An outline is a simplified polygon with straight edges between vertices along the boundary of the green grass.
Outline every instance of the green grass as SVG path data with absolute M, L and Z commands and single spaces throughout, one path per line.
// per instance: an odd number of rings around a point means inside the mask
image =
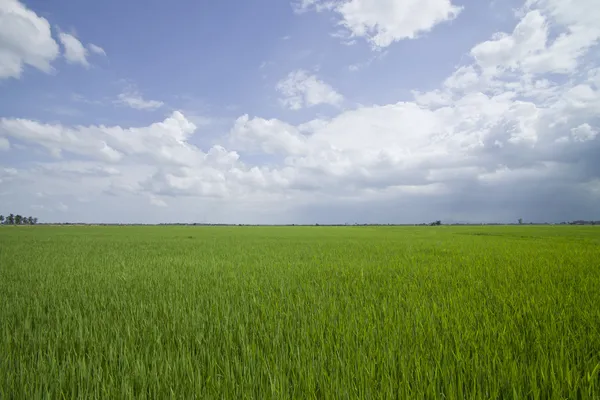
M 145 227 L 38 227 L 0 227 L 0 399 L 69 398 L 108 398 L 353 399 L 357 398 L 446 399 L 600 398 L 600 228 L 594 227 Z

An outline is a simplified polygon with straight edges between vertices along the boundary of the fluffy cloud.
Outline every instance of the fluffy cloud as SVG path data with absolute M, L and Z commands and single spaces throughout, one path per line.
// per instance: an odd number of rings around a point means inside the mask
M 190 143 L 189 139 L 197 127 L 179 112 L 173 112 L 171 116 L 160 122 L 144 127 L 122 128 L 118 126 L 88 126 L 68 127 L 23 119 L 5 118 L 0 119 L 0 139 L 9 136 L 28 146 L 40 146 L 58 159 L 52 163 L 38 165 L 24 175 L 24 180 L 50 174 L 54 182 L 47 191 L 60 190 L 75 193 L 82 188 L 66 188 L 74 173 L 87 175 L 87 179 L 94 184 L 93 175 L 104 193 L 122 194 L 146 193 L 150 196 L 208 196 L 221 197 L 242 196 L 255 190 L 250 184 L 266 187 L 277 178 L 278 171 L 273 173 L 257 168 L 248 167 L 239 161 L 239 155 L 218 145 L 213 146 L 206 152 Z M 63 179 L 61 185 L 55 181 Z
M 146 110 L 150 111 L 155 110 L 163 106 L 164 104 L 163 102 L 155 100 L 145 100 L 142 96 L 138 91 L 131 88 L 128 88 L 127 90 L 119 94 L 116 103 L 119 104 L 125 105 L 134 109 L 142 110 Z
M 592 128 L 589 124 L 585 123 L 571 129 L 571 135 L 573 139 L 580 142 L 584 142 L 594 140 L 598 134 L 597 130 Z
M 486 42 L 475 45 L 471 52 L 474 62 L 461 66 L 444 81 L 440 89 L 425 93 L 415 92 L 415 101 L 359 108 L 347 111 L 330 120 L 295 126 L 279 120 L 243 117 L 239 119 L 230 133 L 231 145 L 242 153 L 259 150 L 284 157 L 282 170 L 287 172 L 288 188 L 300 188 L 335 197 L 336 204 L 344 195 L 362 199 L 374 196 L 380 201 L 388 193 L 406 196 L 418 193 L 455 198 L 459 196 L 471 198 L 477 193 L 491 190 L 505 202 L 515 202 L 506 196 L 516 187 L 528 196 L 537 196 L 533 190 L 559 196 L 562 204 L 552 208 L 552 212 L 573 203 L 594 204 L 589 191 L 581 191 L 583 187 L 591 187 L 600 174 L 600 163 L 594 155 L 600 151 L 598 139 L 600 88 L 598 68 L 592 68 L 585 74 L 590 58 L 585 58 L 597 44 L 597 30 L 588 14 L 597 12 L 589 1 L 581 0 L 564 8 L 559 2 L 531 2 L 524 11 L 522 19 L 511 34 L 499 33 Z M 548 72 L 568 75 L 568 80 L 551 80 Z M 552 39 L 551 32 L 561 32 Z
M 558 73 L 565 74 L 573 72 L 577 67 L 581 56 L 597 43 L 600 36 L 600 28 L 590 24 L 587 15 L 579 19 L 580 14 L 573 15 L 567 10 L 566 14 L 556 11 L 563 8 L 557 2 L 543 2 L 544 8 L 530 10 L 522 19 L 511 34 L 501 33 L 496 34 L 492 40 L 479 44 L 472 49 L 471 53 L 479 65 L 487 75 L 494 75 L 510 70 L 519 70 L 528 74 Z M 591 14 L 598 14 L 596 6 L 592 6 L 592 2 L 584 0 L 579 0 L 579 4 L 573 5 L 575 9 L 579 10 L 587 8 Z M 551 41 L 550 36 L 550 27 L 560 22 L 567 24 L 562 26 L 563 33 Z
M 59 54 L 59 46 L 52 37 L 50 26 L 47 20 L 39 16 L 16 0 L 0 0 L 0 79 L 11 78 L 19 78 L 23 71 L 24 65 L 28 65 L 49 74 L 53 69 L 51 63 Z
M 413 39 L 420 34 L 430 31 L 435 26 L 441 23 L 456 18 L 462 9 L 452 4 L 450 0 L 352 0 L 330 1 L 304 0 L 296 5 L 298 10 L 306 10 L 314 7 L 317 11 L 332 10 L 341 16 L 340 24 L 347 29 L 351 37 L 359 37 L 367 39 L 374 47 L 379 48 L 387 47 L 396 41 L 407 39 Z
M 557 1 L 530 1 L 512 33 L 500 33 L 473 47 L 468 60 L 430 92 L 415 92 L 414 98 L 382 105 L 367 105 L 341 111 L 336 117 L 309 120 L 302 123 L 245 115 L 238 117 L 226 136 L 203 148 L 195 144 L 202 131 L 182 113 L 176 111 L 165 120 L 143 127 L 67 126 L 13 118 L 0 119 L 0 138 L 10 138 L 13 144 L 43 148 L 58 159 L 10 172 L 0 170 L 0 178 L 15 204 L 24 203 L 35 190 L 57 197 L 54 204 L 66 204 L 73 216 L 83 215 L 92 207 L 103 205 L 103 218 L 110 220 L 145 221 L 163 220 L 278 223 L 297 222 L 418 222 L 434 220 L 502 221 L 574 219 L 598 215 L 600 171 L 600 70 L 593 56 L 598 47 L 589 0 L 579 0 L 564 7 Z M 311 91 L 309 82 L 324 84 L 304 71 L 295 72 L 282 81 L 278 87 L 291 109 L 323 103 L 340 104 L 322 90 Z M 90 198 L 84 207 L 77 199 L 83 193 Z M 72 185 L 77 174 L 86 176 Z
M 230 135 L 230 142 L 237 148 L 242 149 L 248 152 L 259 152 L 270 154 L 284 153 L 285 154 L 298 154 L 306 151 L 306 140 L 300 134 L 297 128 L 279 120 L 267 120 L 260 118 L 255 118 L 250 120 L 248 114 L 237 119 Z
M 59 193 L 74 198 L 82 193 L 82 188 L 71 184 L 75 175 L 85 174 L 85 193 L 96 197 L 115 196 L 123 201 L 145 195 L 149 206 L 161 208 L 165 214 L 174 207 L 192 207 L 192 198 L 205 209 L 210 203 L 211 217 L 230 222 L 346 222 L 349 214 L 341 211 L 362 210 L 354 216 L 358 221 L 385 222 L 417 222 L 419 218 L 427 218 L 433 207 L 439 212 L 439 218 L 472 219 L 485 217 L 479 196 L 492 194 L 499 204 L 512 204 L 513 213 L 525 213 L 529 217 L 549 218 L 563 207 L 579 202 L 585 207 L 598 200 L 594 184 L 600 174 L 600 166 L 593 157 L 600 149 L 596 134 L 598 123 L 591 108 L 582 113 L 572 113 L 568 102 L 560 98 L 545 106 L 516 99 L 510 94 L 486 94 L 479 92 L 463 95 L 450 105 L 432 109 L 411 101 L 349 110 L 329 120 L 317 120 L 298 125 L 244 115 L 236 121 L 229 134 L 228 148 L 216 145 L 205 151 L 189 143 L 197 128 L 178 111 L 163 121 L 144 127 L 126 129 L 106 126 L 67 127 L 17 119 L 1 119 L 0 136 L 9 136 L 25 144 L 39 145 L 66 159 L 39 165 L 29 171 L 20 172 L 18 190 L 26 190 L 28 182 L 39 191 Z M 557 196 L 557 202 L 544 213 L 521 208 L 527 196 Z M 595 97 L 578 96 L 578 110 L 592 105 L 600 96 L 594 89 Z M 557 110 L 570 118 L 554 125 Z M 519 216 L 497 212 L 495 217 L 514 218 Z M 563 93 L 569 93 L 576 85 L 562 87 Z M 390 208 L 392 203 L 404 208 L 405 212 Z M 276 157 L 269 167 L 264 157 Z M 207 216 L 195 213 L 196 222 Z M 570 140 L 561 141 L 566 131 Z M 253 162 L 251 154 L 262 156 Z M 455 202 L 462 197 L 460 209 Z M 515 199 L 509 197 L 518 188 Z M 326 204 L 337 204 L 332 210 Z
M 129 128 L 97 126 L 81 127 L 66 127 L 54 124 L 45 124 L 32 120 L 4 118 L 0 119 L 0 135 L 10 136 L 21 141 L 41 146 L 49 151 L 54 157 L 60 157 L 65 152 L 108 162 L 117 162 L 127 156 L 132 157 L 145 157 L 157 162 L 165 163 L 184 164 L 190 162 L 195 156 L 195 149 L 185 143 L 186 138 L 195 131 L 196 127 L 179 112 L 174 112 L 168 119 L 143 128 Z
M 90 65 L 87 59 L 89 52 L 77 38 L 73 35 L 63 32 L 59 32 L 59 39 L 64 48 L 64 56 L 68 63 L 75 64 L 79 64 L 87 68 L 89 68 Z
M 328 84 L 320 80 L 315 75 L 309 75 L 307 71 L 302 70 L 298 70 L 292 72 L 284 79 L 279 82 L 276 87 L 282 96 L 281 102 L 285 106 L 293 110 L 297 110 L 305 107 L 309 107 L 321 104 L 327 104 L 335 106 L 339 106 L 345 98 L 338 93 Z

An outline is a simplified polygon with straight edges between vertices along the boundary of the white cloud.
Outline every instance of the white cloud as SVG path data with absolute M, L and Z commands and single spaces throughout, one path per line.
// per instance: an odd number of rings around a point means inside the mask
M 471 165 L 473 155 L 485 148 L 485 135 L 491 135 L 493 127 L 503 122 L 507 113 L 514 119 L 528 126 L 528 116 L 520 116 L 518 105 L 512 105 L 509 97 L 488 97 L 482 94 L 466 96 L 452 108 L 444 108 L 434 111 L 423 108 L 414 103 L 404 102 L 382 106 L 365 107 L 344 112 L 331 120 L 305 125 L 301 129 L 277 120 L 249 119 L 246 115 L 238 120 L 231 132 L 232 148 L 243 151 L 261 150 L 266 153 L 284 155 L 285 167 L 279 171 L 285 174 L 289 187 L 318 188 L 321 192 L 372 189 L 399 186 L 439 185 L 444 183 L 431 181 L 432 177 L 441 175 L 427 175 L 430 171 L 438 169 L 472 167 L 485 168 L 490 165 Z M 523 129 L 515 131 L 515 138 L 530 131 Z
M 546 45 L 548 30 L 546 20 L 538 10 L 534 10 L 527 14 L 516 27 L 512 35 L 502 33 L 496 34 L 493 40 L 487 41 L 479 44 L 472 49 L 471 53 L 481 68 L 490 75 L 494 75 L 497 71 L 505 68 L 512 69 L 516 69 L 522 65 L 523 59 L 529 56 L 534 55 L 546 49 Z
M 485 74 L 492 76 L 508 71 L 521 71 L 528 74 L 556 73 L 569 74 L 576 70 L 582 56 L 598 43 L 600 36 L 600 29 L 596 22 L 600 17 L 596 2 L 588 0 L 536 0 L 527 2 L 526 13 L 511 34 L 499 33 L 491 40 L 481 43 L 473 48 L 471 53 Z M 551 41 L 550 29 L 558 29 L 561 33 Z
M 100 192 L 122 195 L 144 193 L 154 196 L 194 195 L 232 198 L 254 190 L 247 185 L 252 182 L 267 182 L 273 179 L 268 177 L 269 172 L 247 167 L 239 161 L 239 155 L 218 145 L 213 146 L 206 153 L 188 141 L 197 128 L 179 112 L 175 112 L 163 121 L 144 127 L 126 129 L 116 126 L 110 127 L 102 126 L 70 127 L 54 124 L 45 124 L 29 120 L 9 118 L 0 119 L 0 137 L 7 136 L 16 138 L 26 144 L 46 148 L 54 157 L 61 157 L 63 152 L 82 160 L 77 162 L 58 160 L 50 164 L 40 164 L 28 173 L 31 180 L 43 178 L 44 184 L 37 187 L 36 191 L 50 192 L 59 190 L 76 195 L 82 188 L 70 186 L 73 174 L 86 174 L 86 181 L 100 187 Z
M 585 123 L 571 129 L 571 134 L 575 141 L 584 142 L 594 140 L 597 136 L 599 131 L 593 129 L 589 124 Z
M 91 67 L 90 66 L 87 57 L 89 53 L 87 49 L 83 45 L 75 36 L 64 32 L 59 32 L 59 39 L 64 48 L 64 56 L 68 63 L 75 64 L 79 64 L 87 68 Z
M 0 138 L 14 138 L 20 143 L 43 148 L 56 157 L 68 152 L 68 157 L 22 169 L 12 175 L 0 172 L 4 190 L 11 191 L 11 201 L 25 203 L 37 192 L 47 193 L 54 203 L 67 205 L 71 216 L 87 215 L 94 207 L 102 207 L 101 219 L 134 221 L 177 220 L 228 222 L 418 222 L 449 218 L 468 220 L 537 220 L 576 219 L 588 215 L 597 215 L 600 141 L 600 83 L 594 42 L 581 40 L 594 34 L 591 18 L 549 1 L 530 3 L 512 33 L 496 34 L 489 41 L 473 46 L 472 57 L 429 92 L 414 91 L 414 99 L 346 109 L 333 117 L 298 122 L 243 114 L 234 122 L 226 137 L 214 138 L 203 150 L 193 135 L 202 130 L 192 117 L 176 111 L 163 121 L 146 126 L 127 128 L 116 126 L 67 126 L 13 118 L 0 119 Z M 289 108 L 300 108 L 323 103 L 342 104 L 331 87 L 302 70 L 291 74 L 277 86 Z M 83 191 L 91 201 L 85 206 L 76 204 Z M 74 179 L 76 173 L 85 175 L 85 179 Z
M 148 110 L 150 111 L 155 110 L 163 106 L 164 104 L 163 102 L 155 100 L 145 100 L 140 93 L 135 90 L 129 88 L 122 93 L 118 95 L 118 99 L 116 103 L 125 105 L 135 109 L 142 110 Z
M 237 148 L 250 152 L 261 152 L 269 154 L 275 154 L 279 153 L 290 154 L 300 154 L 306 152 L 306 141 L 300 134 L 297 128 L 284 122 L 277 120 L 267 120 L 260 118 L 255 118 L 250 120 L 248 115 L 244 115 L 237 119 L 230 134 L 230 142 Z
M 297 70 L 292 72 L 284 79 L 279 82 L 276 87 L 282 96 L 281 101 L 284 106 L 293 110 L 297 110 L 305 107 L 309 107 L 321 104 L 329 104 L 335 106 L 339 106 L 344 100 L 343 96 L 337 92 L 328 84 L 320 80 L 315 75 L 309 75 L 307 71 L 301 70 Z
M 304 0 L 296 6 L 300 10 L 306 10 L 316 6 L 316 11 L 333 10 L 341 16 L 340 24 L 347 29 L 351 37 L 358 37 L 365 38 L 376 48 L 383 48 L 403 39 L 413 39 L 423 33 L 429 32 L 438 24 L 456 18 L 461 11 L 461 7 L 453 5 L 450 0 L 350 0 L 332 1 Z
M 510 94 L 461 93 L 451 104 L 433 108 L 412 102 L 406 102 L 348 110 L 331 119 L 320 119 L 297 125 L 274 119 L 239 117 L 230 131 L 228 148 L 216 145 L 204 151 L 189 142 L 197 127 L 178 111 L 162 122 L 143 127 L 128 129 L 102 126 L 68 127 L 15 119 L 0 119 L 0 136 L 14 137 L 24 143 L 41 145 L 57 155 L 66 151 L 89 162 L 61 161 L 40 165 L 30 172 L 19 172 L 20 191 L 31 181 L 35 191 L 54 192 L 77 197 L 84 188 L 72 186 L 73 174 L 84 174 L 88 196 L 117 196 L 120 202 L 143 195 L 150 206 L 159 206 L 156 210 L 186 209 L 187 197 L 212 209 L 207 219 L 237 222 L 284 222 L 290 211 L 284 207 L 324 207 L 326 203 L 336 207 L 321 214 L 303 214 L 300 221 L 328 214 L 334 222 L 336 213 L 355 204 L 381 204 L 375 208 L 390 214 L 367 217 L 387 221 L 393 220 L 397 212 L 385 207 L 389 202 L 411 208 L 411 217 L 404 213 L 404 218 L 425 218 L 435 199 L 455 199 L 460 195 L 467 208 L 474 207 L 469 199 L 482 191 L 509 201 L 505 196 L 518 188 L 522 193 L 542 182 L 551 182 L 561 185 L 585 185 L 592 177 L 580 172 L 597 168 L 591 164 L 584 168 L 575 167 L 581 152 L 599 150 L 600 144 L 590 124 L 581 121 L 594 116 L 593 102 L 600 99 L 599 92 L 588 93 L 574 84 L 567 84 L 560 89 L 564 95 L 545 105 L 519 100 Z M 576 140 L 560 142 L 566 128 L 575 138 L 585 138 L 587 146 L 582 148 Z M 264 159 L 252 162 L 244 161 L 252 154 L 279 159 L 268 166 Z M 570 115 L 564 125 L 549 127 L 560 115 Z M 577 97 L 577 114 L 563 99 Z M 260 214 L 258 210 L 266 204 L 270 214 Z M 596 193 L 586 189 L 586 197 Z M 561 193 L 565 191 L 568 186 L 560 186 Z
M 52 37 L 50 26 L 47 20 L 39 16 L 16 0 L 0 0 L 0 79 L 11 78 L 19 78 L 23 71 L 24 65 L 28 65 L 44 72 L 49 73 L 53 71 L 51 64 L 59 54 L 59 46 Z
M 525 9 L 541 9 L 546 13 L 561 26 L 572 27 L 576 26 L 583 27 L 593 30 L 599 29 L 597 22 L 600 17 L 600 11 L 595 0 L 527 0 Z
M 10 149 L 11 148 L 10 143 L 6 138 L 4 138 L 0 137 L 0 151 L 6 151 Z
M 97 54 L 101 55 L 106 56 L 106 54 L 105 50 L 101 47 L 97 45 L 90 43 L 88 46 L 89 50 L 94 53 Z
M 129 128 L 97 126 L 81 127 L 67 127 L 56 124 L 44 124 L 34 121 L 24 119 L 4 118 L 0 119 L 0 135 L 11 136 L 25 142 L 39 145 L 47 149 L 52 155 L 60 157 L 63 152 L 68 152 L 73 154 L 107 162 L 117 162 L 129 156 L 135 156 L 153 160 L 167 164 L 184 165 L 195 158 L 195 147 L 186 144 L 185 139 L 195 131 L 196 126 L 190 122 L 180 112 L 175 112 L 162 122 L 156 123 L 144 128 Z
M 362 107 L 344 112 L 330 120 L 317 120 L 297 127 L 281 120 L 241 117 L 230 132 L 230 145 L 242 154 L 260 152 L 283 157 L 283 166 L 277 170 L 284 177 L 286 190 L 312 191 L 323 197 L 328 192 L 338 201 L 345 195 L 365 196 L 373 191 L 381 195 L 392 188 L 416 194 L 415 188 L 426 188 L 430 192 L 450 194 L 462 185 L 508 187 L 524 182 L 531 186 L 534 180 L 546 179 L 556 185 L 569 185 L 591 179 L 590 174 L 600 174 L 600 164 L 590 159 L 590 155 L 600 150 L 597 131 L 587 120 L 596 119 L 600 109 L 600 88 L 596 68 L 583 75 L 581 59 L 595 44 L 591 41 L 582 46 L 581 38 L 594 36 L 594 28 L 573 34 L 583 24 L 567 18 L 569 33 L 549 41 L 549 28 L 558 29 L 561 18 L 545 9 L 530 9 L 523 17 L 511 35 L 497 33 L 491 41 L 473 47 L 475 63 L 461 66 L 445 81 L 440 89 L 425 93 L 415 92 L 416 102 L 402 102 L 381 106 Z M 545 76 L 535 76 L 547 72 L 570 74 L 568 82 L 553 81 Z M 564 132 L 570 132 L 574 141 L 565 140 Z M 577 147 L 580 141 L 587 141 L 588 147 Z M 537 62 L 541 56 L 549 63 Z M 585 162 L 585 167 L 575 165 Z

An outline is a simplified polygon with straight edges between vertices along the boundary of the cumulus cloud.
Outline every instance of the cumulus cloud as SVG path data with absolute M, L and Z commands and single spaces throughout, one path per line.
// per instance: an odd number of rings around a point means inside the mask
M 97 126 L 80 127 L 67 127 L 57 124 L 46 124 L 26 119 L 4 118 L 0 119 L 0 135 L 10 136 L 22 141 L 41 146 L 46 149 L 54 156 L 59 157 L 65 152 L 108 162 L 116 162 L 127 156 L 149 157 L 156 161 L 170 163 L 185 163 L 194 157 L 194 149 L 185 143 L 186 138 L 195 131 L 196 127 L 179 112 L 174 112 L 170 117 L 162 121 L 143 128 L 129 128 Z
M 335 106 L 339 106 L 344 100 L 343 96 L 337 92 L 328 84 L 319 79 L 314 75 L 310 75 L 306 70 L 297 70 L 292 72 L 284 79 L 279 82 L 276 87 L 279 93 L 283 96 L 280 100 L 283 105 L 293 110 L 298 110 L 302 108 L 315 106 L 321 104 L 327 104 Z
M 528 74 L 535 74 L 552 73 L 567 74 L 572 72 L 579 66 L 579 59 L 593 46 L 597 43 L 600 36 L 600 28 L 590 24 L 587 16 L 581 19 L 576 18 L 569 12 L 556 14 L 558 3 L 547 1 L 542 9 L 533 9 L 527 12 L 511 34 L 499 33 L 491 40 L 479 44 L 472 49 L 471 54 L 487 75 L 495 75 L 510 70 L 514 71 L 518 70 Z M 562 34 L 550 41 L 550 27 L 560 21 L 565 23 Z M 592 2 L 580 0 L 578 4 L 573 6 L 577 9 L 586 8 L 593 14 L 598 14 L 596 5 L 592 6 Z
M 531 2 L 524 11 L 522 18 L 511 34 L 497 33 L 488 41 L 475 45 L 471 52 L 474 62 L 461 66 L 445 80 L 439 89 L 423 93 L 415 91 L 415 101 L 348 110 L 328 121 L 320 120 L 307 130 L 278 120 L 243 117 L 238 120 L 230 135 L 233 148 L 243 152 L 260 149 L 266 153 L 283 155 L 288 187 L 315 191 L 320 194 L 329 193 L 338 200 L 345 195 L 363 199 L 369 194 L 393 191 L 413 195 L 418 192 L 453 198 L 460 196 L 473 197 L 461 192 L 467 188 L 473 194 L 492 189 L 503 200 L 516 186 L 530 197 L 537 197 L 531 188 L 561 196 L 562 204 L 551 211 L 580 201 L 591 205 L 590 191 L 581 191 L 581 187 L 591 187 L 600 174 L 600 164 L 593 155 L 600 150 L 598 138 L 600 88 L 597 67 L 587 71 L 584 56 L 597 46 L 597 30 L 589 15 L 597 12 L 590 1 L 580 0 L 565 8 L 557 1 Z M 548 72 L 569 76 L 568 80 L 551 80 Z M 564 32 L 551 40 L 550 30 Z
M 248 114 L 238 118 L 235 123 L 230 135 L 230 142 L 237 148 L 250 152 L 259 152 L 270 154 L 284 153 L 285 154 L 295 154 L 305 152 L 306 141 L 300 134 L 297 128 L 282 121 L 274 119 L 270 120 L 259 118 L 254 118 L 250 120 Z
M 590 56 L 598 49 L 591 15 L 596 12 L 587 0 L 572 0 L 566 8 L 558 1 L 530 1 L 515 28 L 473 46 L 470 57 L 432 91 L 414 93 L 414 98 L 380 105 L 366 105 L 344 110 L 332 118 L 318 118 L 300 123 L 244 114 L 237 119 L 227 134 L 205 149 L 195 145 L 194 136 L 202 131 L 183 113 L 175 112 L 162 121 L 142 127 L 68 126 L 14 118 L 0 118 L 0 138 L 10 138 L 29 146 L 41 147 L 57 158 L 48 164 L 2 174 L 3 188 L 17 193 L 10 198 L 17 202 L 38 191 L 58 195 L 74 216 L 99 203 L 110 219 L 155 221 L 152 219 L 255 223 L 423 222 L 436 219 L 472 221 L 565 220 L 598 216 L 600 169 L 600 74 L 596 59 Z M 311 81 L 309 73 L 303 72 L 285 78 L 280 91 L 293 109 L 331 101 L 320 89 L 313 93 L 299 82 Z M 83 191 L 93 198 L 91 205 L 78 206 L 73 199 Z M 85 178 L 72 185 L 76 170 L 85 172 Z
M 581 142 L 584 142 L 593 140 L 598 136 L 598 132 L 595 128 L 594 130 L 589 124 L 585 123 L 571 129 L 571 134 L 574 140 Z
M 75 64 L 79 64 L 87 68 L 91 67 L 90 66 L 87 57 L 89 53 L 87 49 L 83 45 L 74 35 L 62 32 L 59 32 L 59 39 L 64 49 L 64 56 L 68 63 Z
M 59 160 L 51 164 L 37 165 L 29 176 L 37 176 L 43 173 L 51 173 L 55 178 L 62 177 L 68 183 L 74 173 L 92 175 L 102 179 L 105 191 L 115 193 L 146 193 L 157 196 L 196 195 L 223 197 L 233 194 L 241 195 L 245 191 L 254 189 L 244 187 L 249 182 L 266 181 L 270 172 L 246 166 L 240 162 L 238 153 L 216 145 L 205 152 L 188 141 L 197 128 L 181 113 L 177 111 L 163 121 L 144 127 L 123 128 L 118 126 L 89 126 L 67 127 L 57 124 L 46 124 L 26 119 L 0 118 L 0 138 L 12 137 L 30 146 L 41 146 Z M 80 161 L 59 161 L 66 156 L 77 157 Z M 70 188 L 74 192 L 80 188 Z
M 313 9 L 317 11 L 332 10 L 340 16 L 340 24 L 348 31 L 351 38 L 359 37 L 367 39 L 373 47 L 378 48 L 388 47 L 394 42 L 406 39 L 413 39 L 422 34 L 432 30 L 437 25 L 443 22 L 453 20 L 461 12 L 462 8 L 452 4 L 450 0 L 347 0 L 333 1 L 303 0 L 296 4 L 296 9 L 302 11 Z
M 50 25 L 46 19 L 41 17 L 17 0 L 0 0 L 0 79 L 13 78 L 19 78 L 23 71 L 24 65 L 28 65 L 46 73 L 52 72 L 53 68 L 51 64 L 59 54 L 59 48 L 51 33 Z

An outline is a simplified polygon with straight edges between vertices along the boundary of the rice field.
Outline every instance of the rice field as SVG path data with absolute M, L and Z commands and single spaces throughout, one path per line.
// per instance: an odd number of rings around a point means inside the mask
M 600 227 L 547 226 L 469 227 L 5 227 L 0 227 L 0 399 L 70 398 L 251 399 L 600 399 Z

